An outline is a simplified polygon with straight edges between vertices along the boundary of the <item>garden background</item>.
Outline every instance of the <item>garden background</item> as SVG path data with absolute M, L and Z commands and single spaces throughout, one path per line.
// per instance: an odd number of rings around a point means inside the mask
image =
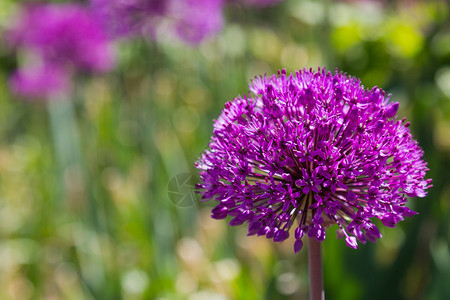
M 450 299 L 450 287 L 450 13 L 448 1 L 322 1 L 286 0 L 272 7 L 257 8 L 236 3 L 227 5 L 224 11 L 226 24 L 219 34 L 193 46 L 168 38 L 158 40 L 137 38 L 117 42 L 118 67 L 104 76 L 79 76 L 72 101 L 28 101 L 13 95 L 8 85 L 8 77 L 17 66 L 20 56 L 0 44 L 0 299 L 218 299 L 308 299 L 307 249 L 294 254 L 291 240 L 276 244 L 261 237 L 246 237 L 246 226 L 230 227 L 225 222 L 209 219 L 212 203 L 199 202 L 192 185 L 198 178 L 194 164 L 210 139 L 213 122 L 226 102 L 247 91 L 250 79 L 260 74 L 271 74 L 282 68 L 290 72 L 306 67 L 324 66 L 333 71 L 337 68 L 359 78 L 368 89 L 376 85 L 393 94 L 391 99 L 400 102 L 399 116 L 411 122 L 411 130 L 425 152 L 434 186 L 426 198 L 410 199 L 409 206 L 419 212 L 394 228 L 380 227 L 383 238 L 353 250 L 330 229 L 323 244 L 325 290 L 327 299 Z M 21 1 L 0 0 L 0 27 L 6 28 Z

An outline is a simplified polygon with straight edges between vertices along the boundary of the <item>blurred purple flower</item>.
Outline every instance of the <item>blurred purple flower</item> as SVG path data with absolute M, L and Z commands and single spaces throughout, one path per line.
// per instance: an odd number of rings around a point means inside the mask
M 60 95 L 69 92 L 71 88 L 70 77 L 66 71 L 62 70 L 56 66 L 48 65 L 34 65 L 17 71 L 10 79 L 10 85 L 14 93 L 27 98 L 45 98 L 43 99 L 56 98 Z
M 127 37 L 142 34 L 153 37 L 158 29 L 165 26 L 170 29 L 173 33 L 184 41 L 190 43 L 195 44 L 200 42 L 207 37 L 217 33 L 223 27 L 222 7 L 223 9 L 223 0 L 112 0 L 91 0 L 91 9 L 98 18 L 109 33 L 114 37 Z
M 156 27 L 167 13 L 169 3 L 173 0 L 91 0 L 91 10 L 105 29 L 110 35 L 112 37 L 116 38 L 129 36 L 143 33 L 154 34 Z
M 409 123 L 396 117 L 398 103 L 390 102 L 384 91 L 376 87 L 369 90 L 364 89 L 359 80 L 337 72 L 333 74 L 322 69 L 317 72 L 304 69 L 288 76 L 284 70 L 270 77 L 260 77 L 253 80 L 250 91 L 254 94 L 237 98 L 225 104 L 225 108 L 215 122 L 213 134 L 209 147 L 202 155 L 196 166 L 200 170 L 201 182 L 198 186 L 204 200 L 215 199 L 219 203 L 212 211 L 212 217 L 219 220 L 232 215 L 231 226 L 248 223 L 248 235 L 263 235 L 278 242 L 288 239 L 290 227 L 295 226 L 294 252 L 298 252 L 303 247 L 302 237 L 306 235 L 321 241 L 325 239 L 325 229 L 334 224 L 338 225 L 338 235 L 345 237 L 348 246 L 357 249 L 357 242 L 374 241 L 382 236 L 372 219 L 377 218 L 386 226 L 392 227 L 404 218 L 416 214 L 405 206 L 408 197 L 424 197 L 427 189 L 431 187 L 431 180 L 424 179 L 428 164 L 422 160 L 423 152 L 409 132 Z
M 42 82 L 42 94 L 49 94 L 53 86 L 59 93 L 63 87 L 69 88 L 71 84 L 66 84 L 73 73 L 78 72 L 103 72 L 114 68 L 114 53 L 112 45 L 99 25 L 87 9 L 81 6 L 73 4 L 36 4 L 23 7 L 19 14 L 13 27 L 6 32 L 6 41 L 14 48 L 24 54 L 33 58 L 32 62 L 21 66 L 13 81 L 19 83 L 15 87 L 16 92 L 21 93 L 20 87 L 33 86 L 34 94 L 39 94 L 35 83 Z M 51 77 L 56 74 L 60 74 L 65 79 L 60 81 L 65 84 L 55 84 L 51 80 L 46 84 L 46 75 Z M 27 79 L 33 80 L 28 85 Z M 27 88 L 22 93 L 27 94 Z
M 282 1 L 283 0 L 228 0 L 231 2 L 240 2 L 247 5 L 262 6 L 267 6 L 274 5 Z
M 207 37 L 217 33 L 220 31 L 224 23 L 222 14 L 223 4 L 224 0 L 172 0 L 173 2 L 172 18 L 174 22 L 177 35 L 183 40 L 188 43 L 197 44 Z

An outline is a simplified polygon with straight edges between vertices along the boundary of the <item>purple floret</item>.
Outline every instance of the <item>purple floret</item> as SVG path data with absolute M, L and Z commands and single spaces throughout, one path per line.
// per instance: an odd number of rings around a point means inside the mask
M 372 219 L 378 218 L 385 226 L 391 226 L 416 213 L 406 207 L 407 197 L 424 197 L 427 189 L 431 187 L 431 179 L 424 179 L 428 165 L 422 158 L 423 152 L 408 130 L 409 123 L 396 117 L 398 103 L 390 102 L 384 91 L 376 87 L 366 91 L 358 79 L 337 72 L 333 74 L 321 68 L 316 72 L 304 69 L 288 76 L 284 70 L 270 77 L 265 76 L 254 79 L 250 87 L 251 94 L 236 98 L 227 103 L 215 123 L 209 149 L 204 152 L 196 166 L 200 169 L 201 183 L 197 186 L 204 200 L 214 200 L 219 202 L 212 212 L 212 218 L 221 219 L 231 216 L 230 226 L 248 223 L 249 235 L 263 235 L 280 243 L 288 238 L 291 227 L 295 227 L 295 253 L 301 249 L 303 236 L 313 237 L 320 241 L 325 240 L 325 229 L 334 224 L 338 225 L 338 232 L 345 240 L 348 247 L 357 248 L 357 240 L 365 244 L 367 240 L 374 242 L 382 236 Z

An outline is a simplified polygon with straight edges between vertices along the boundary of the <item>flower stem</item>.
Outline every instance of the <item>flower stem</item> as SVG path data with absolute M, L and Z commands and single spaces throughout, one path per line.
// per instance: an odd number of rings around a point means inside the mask
M 312 238 L 308 238 L 308 251 L 309 273 L 310 299 L 311 300 L 323 300 L 325 299 L 323 287 L 322 269 L 321 248 L 321 243 L 317 241 L 313 236 Z

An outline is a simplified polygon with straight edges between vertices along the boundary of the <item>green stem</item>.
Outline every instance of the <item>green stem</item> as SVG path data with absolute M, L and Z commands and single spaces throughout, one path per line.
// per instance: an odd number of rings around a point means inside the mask
M 79 164 L 81 158 L 79 149 L 79 137 L 75 123 L 74 116 L 73 105 L 70 99 L 64 98 L 58 99 L 50 99 L 47 104 L 50 121 L 50 126 L 58 169 L 58 173 L 60 182 L 58 186 L 62 187 L 59 198 L 65 198 L 64 183 L 64 177 L 65 173 L 69 167 Z
M 310 298 L 310 300 L 325 300 L 323 285 L 322 267 L 321 248 L 321 243 L 317 241 L 313 236 L 312 238 L 308 238 L 308 252 L 309 274 Z

